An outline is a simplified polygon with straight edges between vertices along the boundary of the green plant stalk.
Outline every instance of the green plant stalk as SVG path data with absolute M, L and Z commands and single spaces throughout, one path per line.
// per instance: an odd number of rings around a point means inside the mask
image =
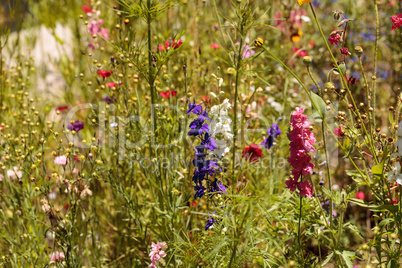
M 301 226 L 302 210 L 303 202 L 302 198 L 304 197 L 300 196 L 300 208 L 299 213 L 298 230 L 298 240 L 299 248 L 303 261 L 304 264 L 304 258 L 303 249 L 301 243 L 300 236 L 301 238 Z M 302 181 L 302 177 L 301 175 L 301 179 Z
M 151 0 L 147 0 L 147 15 L 148 35 L 147 37 L 148 39 L 148 81 L 150 86 L 152 107 L 151 106 L 152 120 L 153 121 L 152 128 L 152 134 L 153 132 L 152 143 L 153 143 L 156 136 L 156 131 L 157 127 L 155 111 L 155 102 L 154 81 L 153 73 L 152 60 L 152 56 L 151 35 L 151 17 L 150 13 L 151 5 Z
M 233 129 L 234 133 L 233 138 L 232 161 L 232 173 L 233 171 L 232 183 L 234 183 L 235 175 L 235 167 L 236 153 L 236 149 L 237 127 L 237 110 L 238 90 L 239 78 L 240 74 L 239 73 L 241 65 L 242 56 L 243 36 L 243 28 L 244 30 L 243 22 L 243 18 L 240 23 L 241 23 L 240 34 L 241 38 L 240 39 L 240 44 L 238 53 L 237 58 L 236 72 L 235 85 L 235 97 L 234 106 L 233 125 Z
M 329 164 L 329 160 L 328 155 L 326 144 L 325 126 L 324 119 L 321 123 L 322 136 L 323 140 L 324 148 L 326 163 L 326 167 L 328 182 L 328 186 L 330 191 L 332 191 L 332 184 L 330 176 Z M 310 66 L 307 66 L 307 70 L 310 77 L 313 82 L 316 86 L 320 97 L 322 98 L 323 96 L 322 92 L 316 81 L 313 76 L 309 67 Z M 333 208 L 332 207 L 332 199 L 330 199 L 330 224 L 332 227 L 332 217 L 333 219 L 332 212 Z
M 377 0 L 374 0 L 375 11 L 376 21 L 376 35 L 374 53 L 374 61 L 373 72 L 373 76 L 376 77 L 377 69 L 378 48 L 379 30 L 379 20 L 378 9 Z M 373 131 L 376 127 L 375 119 L 376 109 L 376 78 L 374 78 L 372 83 L 373 95 Z
M 339 80 L 343 80 L 346 88 L 351 99 L 353 105 L 356 111 L 358 111 L 358 108 L 356 104 L 349 88 L 345 77 L 344 77 L 342 72 L 331 50 L 318 20 L 312 4 L 310 2 L 310 7 L 314 17 L 314 19 L 318 27 L 325 44 L 326 44 L 327 50 L 328 50 L 339 73 L 341 77 L 343 78 Z M 365 133 L 368 138 L 369 136 L 369 141 L 372 153 L 374 157 L 376 164 L 378 164 L 378 161 L 374 146 L 372 142 L 372 138 L 368 133 L 364 123 L 362 123 L 363 128 Z M 363 122 L 363 120 L 361 117 L 360 113 L 357 113 L 361 122 Z

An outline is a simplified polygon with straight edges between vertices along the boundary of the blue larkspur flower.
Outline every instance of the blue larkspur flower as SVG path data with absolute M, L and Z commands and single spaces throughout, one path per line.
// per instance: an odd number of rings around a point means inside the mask
M 272 147 L 274 142 L 278 135 L 279 135 L 283 132 L 279 129 L 279 125 L 275 124 L 272 124 L 272 125 L 268 130 L 267 132 L 268 136 L 261 144 L 264 148 L 269 149 Z

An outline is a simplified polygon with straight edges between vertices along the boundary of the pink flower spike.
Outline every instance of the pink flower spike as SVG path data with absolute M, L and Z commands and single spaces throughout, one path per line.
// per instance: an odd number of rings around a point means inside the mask
M 399 15 L 395 15 L 391 17 L 391 19 L 393 23 L 392 27 L 392 31 L 393 31 L 397 28 L 400 29 L 402 25 L 402 14 L 397 14 Z

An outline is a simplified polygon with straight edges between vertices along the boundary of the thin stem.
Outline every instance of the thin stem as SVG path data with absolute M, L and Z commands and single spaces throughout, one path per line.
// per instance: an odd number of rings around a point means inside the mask
M 237 109 L 238 91 L 238 87 L 240 74 L 240 70 L 242 57 L 243 35 L 244 26 L 243 25 L 243 18 L 240 23 L 241 23 L 240 34 L 240 44 L 237 57 L 236 73 L 235 84 L 235 97 L 234 106 L 233 125 L 233 129 L 234 133 L 233 138 L 232 161 L 233 183 L 235 178 L 235 169 L 236 149 L 236 141 L 238 129 L 237 128 Z
M 152 126 L 152 132 L 153 134 L 152 141 L 153 143 L 156 136 L 156 132 L 157 126 L 155 112 L 155 99 L 154 86 L 154 82 L 152 61 L 152 56 L 151 35 L 151 16 L 150 12 L 151 8 L 151 0 L 147 0 L 147 13 L 148 35 L 148 79 L 150 87 L 151 95 L 151 99 L 152 105 L 151 110 L 153 123 Z
M 335 58 L 333 54 L 325 36 L 318 20 L 312 4 L 310 2 L 310 7 L 314 17 L 314 19 L 320 32 L 328 51 L 329 52 L 338 71 L 340 76 L 341 76 L 350 97 L 353 105 L 356 111 L 358 111 L 358 108 L 353 97 L 349 88 L 348 83 Z M 378 164 L 377 154 L 376 153 L 372 140 L 371 136 L 369 135 L 368 134 L 366 127 L 364 123 L 363 122 L 362 125 L 365 133 L 368 138 L 370 146 L 370 148 L 374 157 L 376 164 Z M 359 118 L 362 123 L 363 119 L 361 117 L 360 113 L 357 113 Z
M 300 207 L 299 214 L 298 231 L 298 240 L 299 248 L 303 261 L 304 259 L 304 257 L 303 250 L 300 237 L 301 237 L 301 226 L 302 210 L 303 202 L 302 198 L 304 197 L 300 196 Z M 303 262 L 304 264 L 304 261 Z
M 374 53 L 374 59 L 373 76 L 374 78 L 372 83 L 373 95 L 373 129 L 377 128 L 376 127 L 375 119 L 376 103 L 376 79 L 377 67 L 378 49 L 379 29 L 379 22 L 378 7 L 377 0 L 374 0 L 375 11 L 376 19 L 376 35 Z

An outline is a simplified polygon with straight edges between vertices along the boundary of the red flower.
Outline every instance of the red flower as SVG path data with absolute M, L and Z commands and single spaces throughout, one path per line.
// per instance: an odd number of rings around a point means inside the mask
M 338 34 L 334 34 L 336 35 L 332 35 L 327 39 L 333 44 L 339 45 L 339 40 L 340 42 L 341 36 Z
M 297 53 L 296 55 L 300 57 L 308 56 L 308 54 L 305 50 L 301 50 L 297 48 L 293 48 L 293 52 L 297 52 Z
M 210 99 L 207 95 L 203 95 L 202 98 L 203 102 L 204 100 L 209 106 L 210 102 L 209 104 Z
M 66 110 L 69 109 L 69 106 L 60 106 L 56 108 L 56 112 L 57 111 L 61 112 Z
M 99 74 L 102 78 L 106 78 L 112 75 L 113 73 L 113 71 L 99 70 L 97 72 L 98 76 Z
M 0 125 L 0 131 L 3 131 L 4 129 L 4 127 Z
M 89 7 L 85 5 L 84 5 L 81 7 L 84 12 L 87 13 L 91 13 L 92 11 L 93 10 Z
M 399 201 L 393 198 L 391 203 L 389 204 L 394 205 L 399 203 Z
M 262 155 L 262 151 L 263 150 L 259 149 L 259 145 L 255 144 L 250 144 L 250 146 L 243 149 L 242 153 L 242 157 L 248 161 L 252 163 L 254 163 L 258 162 Z
M 115 83 L 114 82 L 110 82 L 105 84 L 107 85 L 105 86 L 112 87 L 116 87 Z
M 210 45 L 211 49 L 218 49 L 222 47 L 218 44 L 214 43 Z
M 358 191 L 355 196 L 355 198 L 362 200 L 365 200 L 366 196 L 365 195 L 362 191 Z
M 79 156 L 75 156 L 74 159 L 78 162 L 80 162 Z
M 392 22 L 394 23 L 392 27 L 392 30 L 393 32 L 396 28 L 400 29 L 402 25 L 402 14 L 397 14 L 399 15 L 395 15 L 391 17 Z
M 347 48 L 341 48 L 340 50 L 341 54 L 346 55 L 344 56 L 349 56 L 350 54 Z
M 172 44 L 172 48 L 176 49 L 180 47 L 182 45 L 182 41 L 180 38 L 177 42 L 177 44 L 175 39 Z
M 165 98 L 169 99 L 170 97 L 171 96 L 169 95 L 174 96 L 177 94 L 177 91 L 172 91 L 168 90 L 165 92 L 160 92 L 160 95 L 164 98 Z
M 334 129 L 334 133 L 337 137 L 341 137 L 342 129 L 340 125 L 339 128 Z

